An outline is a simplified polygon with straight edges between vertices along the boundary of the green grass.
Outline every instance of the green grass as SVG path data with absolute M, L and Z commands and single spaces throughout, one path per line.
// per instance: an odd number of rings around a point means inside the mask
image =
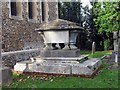
M 113 53 L 110 51 L 97 51 L 93 54 L 92 55 L 91 51 L 81 51 L 80 54 L 88 54 L 90 58 L 100 58 L 105 55 L 109 55 Z
M 18 75 L 14 74 L 14 79 L 12 84 L 7 87 L 10 88 L 22 88 L 20 87 L 25 88 L 118 88 L 118 71 L 116 70 L 110 70 L 108 69 L 109 65 L 104 61 L 103 62 L 103 68 L 101 69 L 99 74 L 95 77 L 93 79 L 89 78 L 73 77 L 62 77 L 46 76 L 38 76 L 22 75 Z M 93 55 L 90 54 L 90 52 L 81 51 L 82 54 L 89 54 L 90 57 L 100 57 L 106 54 L 109 54 L 109 52 L 105 51 L 101 52 L 97 52 Z M 44 78 L 46 79 L 43 79 Z

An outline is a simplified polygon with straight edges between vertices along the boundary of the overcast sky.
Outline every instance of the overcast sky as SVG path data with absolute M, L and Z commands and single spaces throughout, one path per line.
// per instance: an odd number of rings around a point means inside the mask
M 82 0 L 80 1 L 84 4 L 81 4 L 84 6 L 89 5 L 89 8 L 93 7 L 90 5 L 90 1 L 88 0 Z

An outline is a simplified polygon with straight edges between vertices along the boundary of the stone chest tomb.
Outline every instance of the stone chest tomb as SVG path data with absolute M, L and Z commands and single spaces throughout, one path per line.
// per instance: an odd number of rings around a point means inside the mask
M 63 49 L 72 49 L 73 47 L 75 48 L 76 41 L 78 33 L 83 29 L 83 28 L 77 25 L 77 23 L 74 23 L 66 20 L 59 19 L 55 20 L 46 24 L 45 24 L 38 29 L 38 31 L 36 28 L 36 31 L 40 32 L 44 40 L 45 46 L 46 44 L 45 49 L 51 49 L 55 47 L 56 46 L 52 47 L 52 44 L 57 43 L 57 44 L 62 43 L 64 43 L 65 44 Z
M 34 72 L 48 74 L 54 74 L 75 75 L 81 75 L 92 76 L 101 65 L 101 63 L 100 59 L 95 58 L 91 59 L 86 55 L 80 55 L 80 50 L 75 47 L 76 39 L 78 32 L 83 29 L 78 24 L 64 20 L 58 19 L 58 3 L 54 0 L 52 1 L 54 2 L 49 2 L 49 0 L 45 0 L 45 2 L 41 2 L 38 0 L 9 0 L 6 2 L 2 2 L 2 54 L 2 60 L 4 61 L 5 65 L 14 68 L 14 71 L 19 72 Z
M 29 61 L 18 62 L 14 67 L 15 72 L 16 71 L 23 72 L 35 72 L 45 74 L 51 74 L 76 75 L 84 76 L 89 77 L 93 76 L 93 75 L 96 71 L 101 65 L 101 60 L 97 58 L 88 59 L 88 55 L 80 55 L 80 50 L 76 48 L 75 49 L 76 38 L 79 31 L 84 29 L 75 23 L 64 20 L 59 19 L 54 21 L 53 21 L 49 23 L 43 24 L 40 29 L 35 29 L 39 34 L 40 36 L 41 34 L 44 40 L 45 46 L 41 51 L 40 54 L 36 57 L 31 58 Z M 62 48 L 59 46 L 54 44 L 62 44 L 60 43 L 64 44 L 64 47 Z

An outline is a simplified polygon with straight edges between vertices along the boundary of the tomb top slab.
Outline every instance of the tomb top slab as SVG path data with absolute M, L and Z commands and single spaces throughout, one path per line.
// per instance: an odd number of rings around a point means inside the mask
M 75 31 L 75 29 L 79 30 L 77 29 L 81 30 L 84 28 L 80 27 L 81 26 L 77 23 L 76 23 L 69 21 L 61 19 L 57 19 L 55 20 L 54 20 L 50 22 L 41 24 L 40 28 L 36 29 L 36 31 L 42 31 L 55 30 L 67 30 L 65 29 L 69 30 L 67 29 L 72 30 L 74 29 Z

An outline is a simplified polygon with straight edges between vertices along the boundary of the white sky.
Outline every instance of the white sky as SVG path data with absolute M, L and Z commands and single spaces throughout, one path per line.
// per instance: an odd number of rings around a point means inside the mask
M 82 4 L 83 2 L 83 6 L 84 6 L 88 5 L 90 9 L 92 6 L 90 5 L 90 1 L 88 0 L 81 0 Z

